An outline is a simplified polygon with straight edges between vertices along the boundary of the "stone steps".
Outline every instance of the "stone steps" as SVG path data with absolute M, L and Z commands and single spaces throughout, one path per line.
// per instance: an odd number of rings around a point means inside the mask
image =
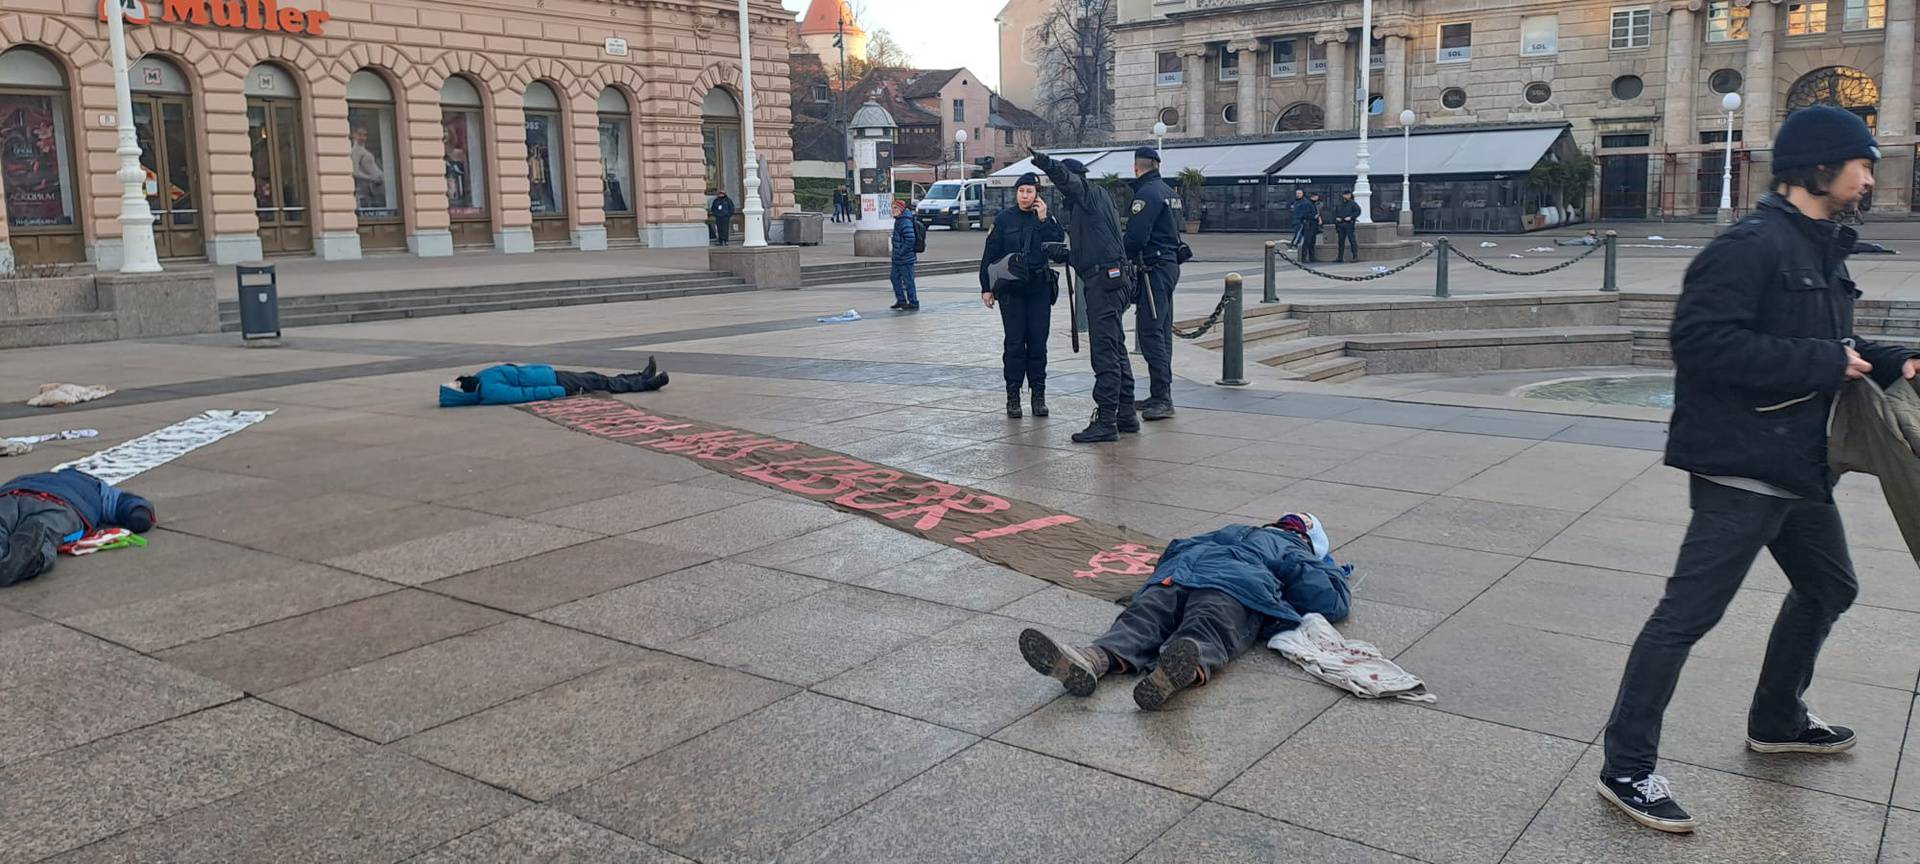
M 8 317 L 0 320 L 0 348 L 16 348 L 39 347 L 88 342 L 111 341 L 119 338 L 118 320 L 114 312 L 99 312 L 95 311 L 42 316 Z
M 1307 322 L 1296 319 L 1271 316 L 1245 320 L 1243 327 L 1243 345 L 1250 347 L 1260 343 L 1278 340 L 1288 340 L 1306 335 L 1308 328 Z M 1195 342 L 1198 346 L 1211 350 L 1218 350 L 1224 345 L 1225 337 L 1221 327 L 1216 327 L 1213 331 Z
M 543 290 L 488 291 L 484 285 L 468 293 L 439 293 L 415 297 L 389 297 L 356 302 L 351 295 L 328 295 L 306 298 L 288 298 L 308 302 L 281 305 L 280 322 L 282 328 L 352 323 L 606 303 L 627 302 L 740 292 L 754 289 L 743 280 L 730 276 L 719 279 L 703 279 L 693 283 L 659 283 L 644 286 L 572 287 Z M 237 304 L 221 304 L 221 331 L 238 332 L 240 325 Z

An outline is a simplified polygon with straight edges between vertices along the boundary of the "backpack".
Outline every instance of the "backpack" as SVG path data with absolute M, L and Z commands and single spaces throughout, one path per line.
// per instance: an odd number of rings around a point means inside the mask
M 914 222 L 915 231 L 914 236 L 914 251 L 916 255 L 925 253 L 927 248 L 926 245 L 926 238 L 928 231 L 929 223 L 921 221 L 916 218 Z

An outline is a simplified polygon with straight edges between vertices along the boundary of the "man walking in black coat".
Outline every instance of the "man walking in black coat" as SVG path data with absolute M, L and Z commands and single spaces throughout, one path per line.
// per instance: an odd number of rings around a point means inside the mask
M 1352 260 L 1358 262 L 1359 258 L 1357 246 L 1356 231 L 1357 220 L 1360 215 L 1360 208 L 1351 192 L 1342 193 L 1342 200 L 1333 208 L 1333 215 L 1336 228 L 1336 263 L 1344 263 L 1348 249 L 1352 249 Z
M 1758 753 L 1830 754 L 1852 748 L 1855 731 L 1821 721 L 1803 703 L 1823 641 L 1859 591 L 1827 467 L 1828 417 L 1837 392 L 1850 380 L 1869 377 L 1882 386 L 1917 374 L 1920 352 L 1857 339 L 1852 328 L 1855 286 L 1844 263 L 1857 235 L 1839 222 L 1871 191 L 1879 148 L 1863 120 L 1842 108 L 1815 106 L 1790 114 L 1774 139 L 1773 189 L 1748 216 L 1716 238 L 1688 267 L 1670 333 L 1675 370 L 1675 401 L 1665 463 L 1690 473 L 1692 518 L 1667 590 L 1631 650 L 1606 732 L 1600 795 L 1645 826 L 1668 832 L 1691 832 L 1696 822 L 1673 798 L 1668 782 L 1655 771 L 1662 721 L 1691 647 L 1721 619 L 1761 549 L 1768 550 L 1791 584 L 1771 632 L 1748 717 L 1746 747 Z

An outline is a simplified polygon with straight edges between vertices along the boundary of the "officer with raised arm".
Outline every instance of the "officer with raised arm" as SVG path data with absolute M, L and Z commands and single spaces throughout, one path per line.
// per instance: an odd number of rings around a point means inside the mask
M 1144 420 L 1159 420 L 1175 416 L 1171 393 L 1172 379 L 1173 295 L 1180 273 L 1178 226 L 1172 204 L 1174 192 L 1161 178 L 1159 153 L 1149 146 L 1135 150 L 1133 187 L 1134 197 L 1124 238 L 1127 257 L 1135 264 L 1140 281 L 1135 324 L 1150 379 L 1150 397 L 1136 406 Z
M 1090 358 L 1095 377 L 1093 397 L 1096 407 L 1088 427 L 1072 436 L 1074 443 L 1116 442 L 1122 432 L 1137 432 L 1140 427 L 1134 404 L 1134 378 L 1125 345 L 1123 317 L 1130 289 L 1129 266 L 1116 206 L 1107 191 L 1087 180 L 1085 166 L 1073 159 L 1055 161 L 1042 152 L 1031 155 L 1032 165 L 1045 173 L 1062 198 L 1070 244 L 1069 265 L 1080 278 L 1084 288 L 1090 344 Z

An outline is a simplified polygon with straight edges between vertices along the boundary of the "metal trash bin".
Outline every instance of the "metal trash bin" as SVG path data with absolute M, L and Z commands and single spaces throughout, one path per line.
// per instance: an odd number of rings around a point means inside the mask
M 279 318 L 276 271 L 274 265 L 238 265 L 236 269 L 241 330 L 243 340 L 276 339 L 282 335 Z
M 824 234 L 825 214 L 797 212 L 785 214 L 782 218 L 785 243 L 792 245 L 806 245 L 817 246 L 823 242 Z

